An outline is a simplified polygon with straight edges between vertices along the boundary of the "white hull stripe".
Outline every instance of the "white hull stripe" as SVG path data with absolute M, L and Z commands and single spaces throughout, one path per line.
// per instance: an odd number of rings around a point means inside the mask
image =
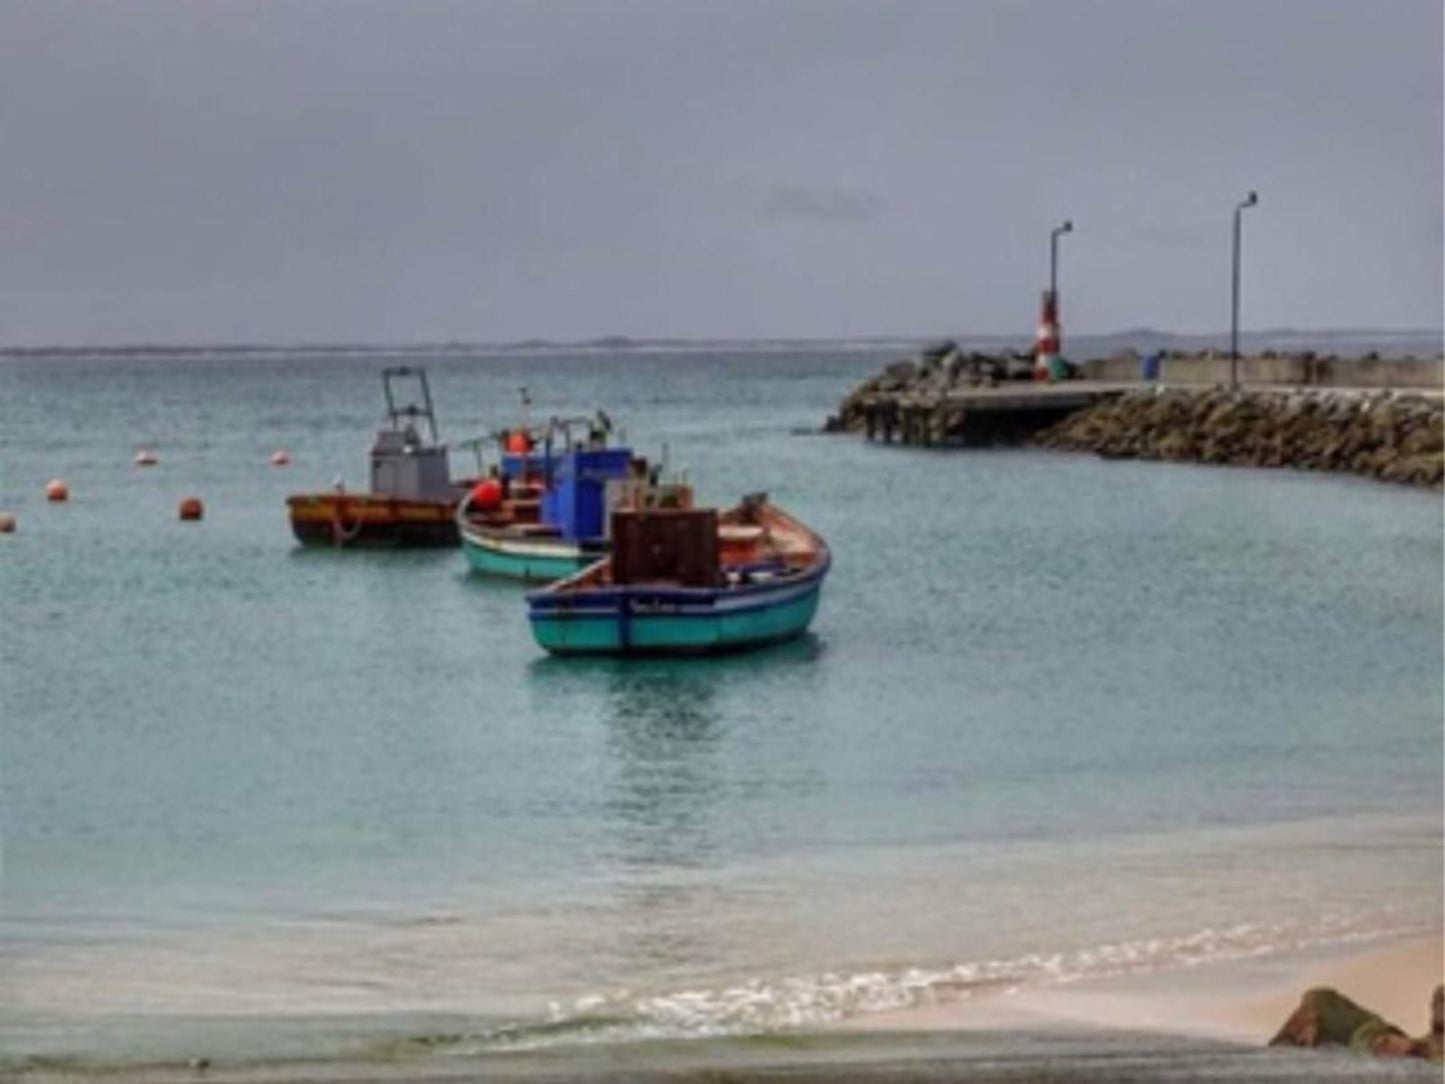
M 569 543 L 522 542 L 513 540 L 501 541 L 472 534 L 468 532 L 464 536 L 465 541 L 476 548 L 504 556 L 526 558 L 577 558 L 583 556 L 585 551 L 575 544 Z

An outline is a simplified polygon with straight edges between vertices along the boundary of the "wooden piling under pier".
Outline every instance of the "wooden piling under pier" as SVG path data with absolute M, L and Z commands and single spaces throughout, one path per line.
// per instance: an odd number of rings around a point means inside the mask
M 1096 402 L 1122 394 L 1127 385 L 1074 382 L 1055 385 L 1034 384 L 956 389 L 929 395 L 913 393 L 885 393 L 868 396 L 861 403 L 867 439 L 916 446 L 980 446 L 1021 444 L 1028 436 Z

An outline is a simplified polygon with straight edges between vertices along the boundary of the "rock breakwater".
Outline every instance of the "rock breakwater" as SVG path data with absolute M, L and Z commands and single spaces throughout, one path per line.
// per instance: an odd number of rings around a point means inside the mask
M 881 400 L 892 402 L 939 403 L 955 390 L 1028 382 L 1033 377 L 1033 356 L 1023 352 L 996 354 L 963 351 L 950 341 L 924 350 L 917 361 L 906 359 L 894 362 L 853 390 L 841 403 L 837 412 L 826 420 L 824 430 L 830 432 L 866 432 L 869 421 L 869 412 Z
M 1440 400 L 1412 394 L 1323 390 L 1155 388 L 1129 391 L 1078 412 L 1034 435 L 1030 443 L 1045 448 L 1093 451 L 1107 457 L 1348 472 L 1393 482 L 1439 487 L 1445 474 L 1445 417 Z

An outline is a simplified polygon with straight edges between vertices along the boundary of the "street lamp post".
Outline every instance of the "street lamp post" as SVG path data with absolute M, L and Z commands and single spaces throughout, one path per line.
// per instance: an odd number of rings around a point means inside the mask
M 1072 232 L 1073 227 L 1071 221 L 1066 221 L 1051 230 L 1050 239 L 1050 293 L 1057 299 L 1057 272 L 1058 250 L 1058 239 L 1061 234 Z
M 1239 358 L 1238 333 L 1240 298 L 1241 258 L 1241 226 L 1242 212 L 1245 208 L 1254 206 L 1258 203 L 1257 193 L 1251 189 L 1244 200 L 1235 207 L 1233 219 L 1232 301 L 1231 330 L 1231 387 L 1238 388 L 1238 362 Z

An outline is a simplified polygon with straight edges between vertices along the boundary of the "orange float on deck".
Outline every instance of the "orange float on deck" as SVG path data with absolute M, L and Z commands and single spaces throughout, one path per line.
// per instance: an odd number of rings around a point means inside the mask
M 192 496 L 182 499 L 179 505 L 178 514 L 180 519 L 184 521 L 198 521 L 202 519 L 204 514 L 204 507 L 202 502 L 199 498 Z
M 270 460 L 271 464 L 278 467 L 288 465 L 291 460 L 288 452 L 283 449 L 278 449 L 272 453 Z
M 55 502 L 63 502 L 69 499 L 69 490 L 67 485 L 63 480 L 55 479 L 49 482 L 45 489 L 45 494 L 48 501 Z
M 532 441 L 526 430 L 514 430 L 507 434 L 504 444 L 505 451 L 510 454 L 519 455 L 527 455 L 532 449 Z
M 762 542 L 765 532 L 761 526 L 746 524 L 721 524 L 718 528 L 719 560 L 722 565 L 747 565 L 759 560 Z
M 503 491 L 501 483 L 496 478 L 487 478 L 477 484 L 471 491 L 469 503 L 474 508 L 484 511 L 491 511 L 497 509 L 501 504 L 503 497 Z

